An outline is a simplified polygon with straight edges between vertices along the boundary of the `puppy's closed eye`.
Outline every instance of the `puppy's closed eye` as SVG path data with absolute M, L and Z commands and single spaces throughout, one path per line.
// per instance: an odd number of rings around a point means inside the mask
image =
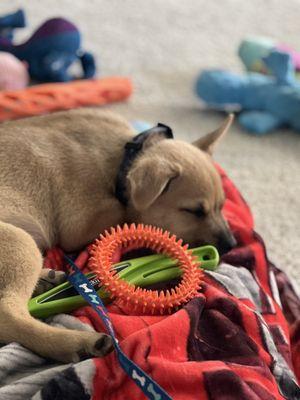
M 204 218 L 207 214 L 207 213 L 203 206 L 201 205 L 194 209 L 184 208 L 183 208 L 180 210 L 191 214 L 192 214 L 199 218 Z

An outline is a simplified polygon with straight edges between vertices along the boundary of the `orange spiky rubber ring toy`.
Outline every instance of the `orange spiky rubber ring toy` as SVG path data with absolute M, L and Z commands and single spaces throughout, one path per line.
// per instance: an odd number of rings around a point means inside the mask
M 126 223 L 123 227 L 111 228 L 110 232 L 106 231 L 92 246 L 91 255 L 89 262 L 89 268 L 96 273 L 102 284 L 117 304 L 123 306 L 130 312 L 134 312 L 146 314 L 161 314 L 172 311 L 196 296 L 200 287 L 202 272 L 199 268 L 200 264 L 196 257 L 192 255 L 188 249 L 188 245 L 182 245 L 182 240 L 177 240 L 176 236 L 172 235 L 168 232 L 156 227 L 133 224 L 129 227 Z M 178 265 L 182 272 L 182 277 L 180 283 L 176 286 L 165 292 L 138 287 L 121 279 L 112 268 L 113 264 L 112 260 L 115 253 L 122 248 L 128 248 L 132 249 L 145 248 L 150 249 L 157 253 L 161 253 L 169 257 L 178 261 Z

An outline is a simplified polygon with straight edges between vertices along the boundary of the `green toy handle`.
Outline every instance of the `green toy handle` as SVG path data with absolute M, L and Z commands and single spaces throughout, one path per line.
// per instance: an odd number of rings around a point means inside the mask
M 136 286 L 145 287 L 173 280 L 181 277 L 181 269 L 177 266 L 177 262 L 163 255 L 157 254 L 121 262 L 114 265 L 114 269 L 119 273 L 119 277 Z M 31 299 L 28 304 L 29 311 L 31 315 L 37 318 L 46 318 L 52 315 L 60 313 L 68 313 L 80 307 L 87 305 L 84 299 L 80 296 L 69 282 L 66 282 L 42 294 Z M 200 263 L 200 268 L 207 270 L 215 270 L 219 262 L 219 254 L 215 247 L 211 246 L 203 246 L 192 249 L 193 255 L 197 257 Z M 91 272 L 86 275 L 97 291 L 98 294 L 105 303 L 110 302 L 109 294 L 101 287 L 101 283 L 94 272 Z

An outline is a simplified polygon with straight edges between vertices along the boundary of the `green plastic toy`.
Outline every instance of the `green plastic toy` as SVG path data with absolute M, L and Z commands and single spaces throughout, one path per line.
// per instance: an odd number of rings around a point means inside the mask
M 181 271 L 177 264 L 176 260 L 173 260 L 163 255 L 157 254 L 120 262 L 114 265 L 114 268 L 122 279 L 137 286 L 144 287 L 173 280 L 181 276 Z M 80 307 L 87 305 L 84 299 L 80 296 L 69 282 L 66 282 L 42 294 L 31 299 L 28 304 L 29 311 L 31 315 L 37 318 L 46 318 L 52 315 L 60 313 L 68 313 Z M 211 246 L 204 246 L 192 249 L 193 256 L 196 256 L 201 263 L 200 268 L 208 270 L 215 270 L 219 262 L 219 254 L 215 247 Z M 100 297 L 106 303 L 110 301 L 109 294 L 101 287 L 101 283 L 94 272 L 89 272 L 86 276 L 92 284 Z

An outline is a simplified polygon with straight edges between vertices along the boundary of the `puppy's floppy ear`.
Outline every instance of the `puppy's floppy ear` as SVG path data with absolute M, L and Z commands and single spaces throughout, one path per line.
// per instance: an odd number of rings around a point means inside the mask
M 212 155 L 215 146 L 220 139 L 226 134 L 230 127 L 234 119 L 234 115 L 233 114 L 229 114 L 228 116 L 221 126 L 216 130 L 202 137 L 192 144 L 202 150 Z
M 147 209 L 168 187 L 169 183 L 180 175 L 181 171 L 181 168 L 179 164 L 172 163 L 166 160 L 162 160 L 161 158 L 147 158 L 138 161 L 134 167 L 129 172 L 127 178 L 129 185 L 130 198 L 134 207 L 139 211 Z

